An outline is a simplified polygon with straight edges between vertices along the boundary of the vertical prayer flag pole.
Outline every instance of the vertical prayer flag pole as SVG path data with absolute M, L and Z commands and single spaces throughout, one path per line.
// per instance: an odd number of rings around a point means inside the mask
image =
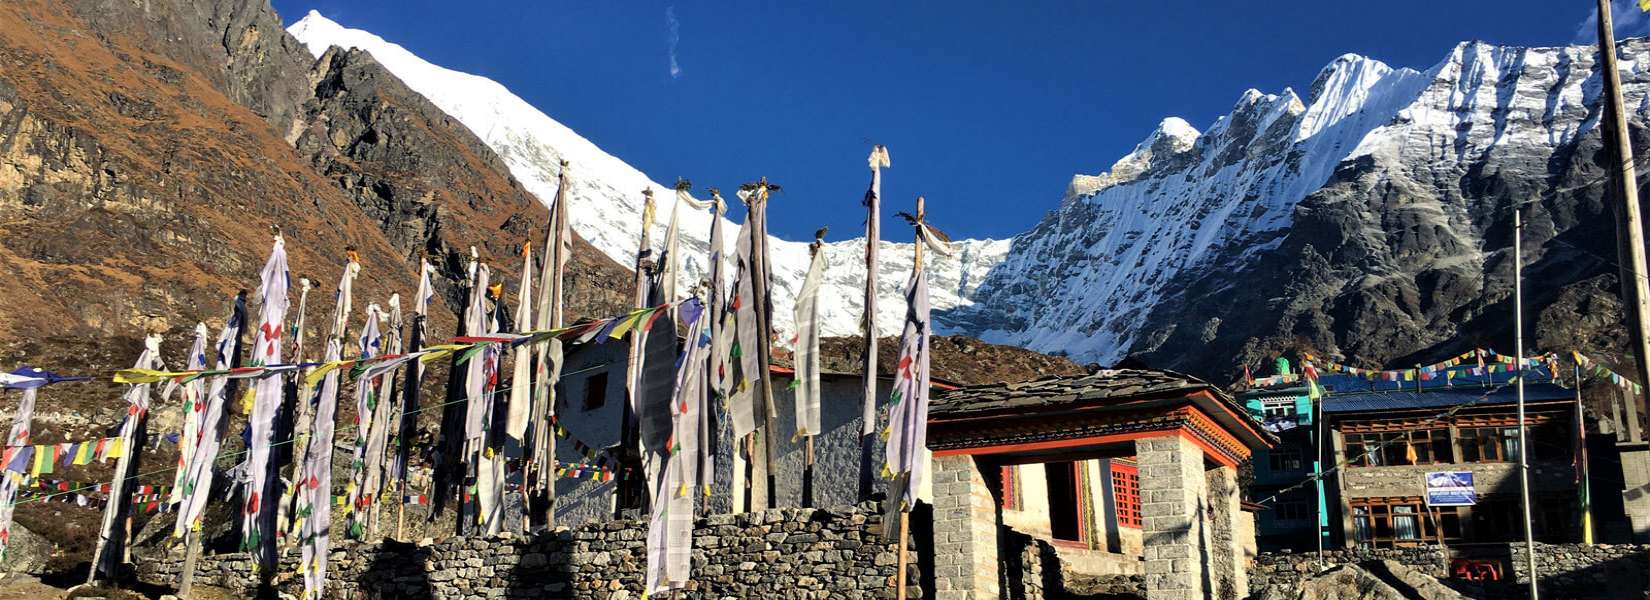
M 512 377 L 506 423 L 506 460 L 520 465 L 518 489 L 522 504 L 521 531 L 530 531 L 531 513 L 526 473 L 527 467 L 525 451 L 527 446 L 526 433 L 531 410 L 532 396 L 531 382 L 533 363 L 532 348 L 524 344 L 514 348 L 512 360 Z M 533 263 L 530 241 L 522 246 L 523 267 L 518 292 L 518 306 L 514 321 L 518 333 L 532 330 L 532 306 L 534 302 L 532 291 L 532 271 Z
M 531 474 L 536 489 L 545 500 L 542 518 L 547 528 L 552 527 L 555 490 L 555 386 L 560 376 L 562 359 L 562 341 L 553 337 L 537 345 L 532 418 Z M 563 280 L 565 267 L 571 251 L 571 234 L 568 219 L 569 162 L 563 160 L 560 164 L 556 199 L 551 208 L 545 258 L 541 270 L 536 329 L 545 330 L 562 327 L 563 323 Z
M 415 434 L 423 367 L 423 360 L 413 360 L 408 363 L 402 400 L 394 466 L 399 488 L 398 497 L 406 496 L 407 483 L 410 473 L 410 449 Z M 414 316 L 411 327 L 408 349 L 413 352 L 422 350 L 428 307 L 434 295 L 431 277 L 434 267 L 421 258 L 419 286 L 414 299 Z M 396 539 L 402 539 L 404 531 L 405 501 L 397 504 L 397 524 Z
M 897 566 L 896 579 L 896 592 L 898 600 L 906 600 L 907 574 L 909 561 L 907 548 L 909 533 L 909 510 L 900 509 L 899 514 Z M 914 241 L 914 271 L 923 271 L 923 250 L 924 244 L 921 238 L 922 233 L 920 228 Z M 919 196 L 916 201 L 916 220 L 920 224 L 925 217 L 925 197 Z M 906 401 L 914 401 L 916 398 L 907 398 Z
M 763 395 L 764 415 L 761 438 L 764 451 L 766 490 L 765 508 L 776 508 L 776 477 L 775 473 L 777 428 L 771 379 L 772 309 L 769 285 L 768 243 L 766 231 L 766 205 L 771 191 L 780 189 L 763 177 L 753 187 L 749 203 L 753 211 L 747 218 L 757 220 L 751 229 L 752 269 L 752 286 L 757 318 L 759 373 Z
M 629 334 L 626 386 L 627 400 L 622 411 L 620 464 L 619 483 L 613 505 L 613 516 L 620 518 L 629 498 L 646 496 L 649 492 L 645 488 L 645 476 L 638 468 L 641 464 L 641 448 L 638 416 L 640 385 L 640 363 L 643 357 L 642 338 L 639 331 L 632 330 Z M 643 190 L 644 198 L 639 244 L 636 256 L 633 287 L 634 299 L 633 308 L 646 308 L 649 293 L 648 276 L 654 265 L 651 249 L 651 232 L 655 211 L 652 188 Z
M 708 251 L 707 327 L 709 336 L 710 356 L 705 362 L 707 388 L 702 399 L 704 409 L 698 412 L 699 425 L 698 479 L 693 484 L 700 488 L 705 499 L 704 512 L 710 514 L 711 483 L 714 478 L 714 458 L 720 437 L 717 432 L 715 411 L 727 394 L 726 374 L 722 368 L 727 357 L 727 332 L 723 331 L 726 294 L 722 272 L 724 261 L 723 253 L 722 226 L 726 205 L 716 188 L 710 188 L 711 227 Z
M 130 490 L 126 481 L 137 476 L 132 471 L 132 458 L 141 451 L 142 443 L 137 434 L 143 431 L 146 419 L 151 383 L 134 384 L 125 394 L 128 409 L 115 447 L 122 450 L 117 458 L 109 489 L 109 501 L 106 508 L 87 583 L 94 583 L 100 571 L 106 572 L 111 578 L 115 577 L 119 560 L 108 546 L 115 533 L 117 522 L 124 520 L 130 509 Z M 161 365 L 159 353 L 160 335 L 150 335 L 145 338 L 145 348 L 136 362 L 135 369 L 158 369 Z M 121 553 L 130 542 L 129 533 L 120 539 Z M 284 253 L 281 265 L 284 271 Z
M 877 429 L 876 393 L 877 371 L 878 333 L 876 323 L 876 312 L 878 264 L 877 255 L 880 231 L 880 169 L 892 165 L 887 150 L 883 145 L 875 145 L 868 159 L 872 179 L 863 201 L 867 211 L 865 235 L 866 284 L 863 305 L 863 354 L 864 359 L 861 446 L 858 498 L 863 501 L 871 496 L 875 471 L 874 464 L 875 433 Z
M 900 213 L 915 229 L 915 257 L 911 278 L 906 288 L 907 309 L 895 371 L 895 379 L 890 396 L 886 470 L 891 482 L 885 507 L 887 512 L 898 513 L 898 572 L 896 576 L 897 597 L 905 598 L 908 560 L 906 549 L 909 527 L 908 513 L 916 500 L 917 490 L 925 471 L 925 444 L 930 378 L 929 370 L 930 320 L 926 273 L 922 258 L 924 249 L 949 255 L 948 239 L 940 232 L 925 223 L 925 200 L 918 197 L 916 216 Z M 885 519 L 885 527 L 897 516 L 890 513 Z
M 182 484 L 183 498 L 174 527 L 174 536 L 186 536 L 185 554 L 178 596 L 189 598 L 195 569 L 202 543 L 202 535 L 199 530 L 200 518 L 210 491 L 213 474 L 213 465 L 227 422 L 225 418 L 224 405 L 233 393 L 231 382 L 226 376 L 218 375 L 209 382 L 199 428 L 200 435 L 195 441 L 187 478 Z M 215 346 L 216 368 L 221 370 L 239 366 L 241 329 L 246 317 L 245 291 L 241 290 L 233 300 L 230 315 L 221 331 Z
M 816 238 L 810 246 L 810 266 L 796 300 L 794 322 L 797 332 L 794 342 L 795 371 L 794 402 L 796 435 L 804 440 L 804 465 L 801 502 L 803 507 L 814 507 L 814 472 L 815 458 L 814 437 L 820 432 L 820 385 L 818 296 L 826 265 L 822 249 L 826 227 L 816 231 Z

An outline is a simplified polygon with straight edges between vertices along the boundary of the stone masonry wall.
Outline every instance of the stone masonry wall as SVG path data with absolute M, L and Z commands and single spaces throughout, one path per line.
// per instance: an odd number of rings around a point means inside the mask
M 1429 575 L 1442 578 L 1448 575 L 1448 561 L 1445 553 L 1431 546 L 1402 549 L 1326 549 L 1323 554 L 1324 567 L 1318 568 L 1318 558 L 1316 553 L 1263 553 L 1257 556 L 1248 572 L 1251 597 L 1262 597 L 1269 588 L 1284 590 L 1294 589 L 1301 580 L 1311 577 L 1315 572 L 1336 566 L 1391 559 L 1421 570 Z
M 596 599 L 639 598 L 646 563 L 644 522 L 613 521 L 527 536 L 503 535 L 491 538 L 452 538 L 436 543 L 386 543 L 374 545 L 334 542 L 329 564 L 327 597 L 466 599 L 495 598 L 557 598 Z M 835 509 L 782 509 L 735 515 L 717 515 L 696 522 L 692 579 L 686 598 L 892 598 L 896 561 L 894 548 L 881 539 L 881 516 L 873 503 Z M 246 554 L 202 556 L 196 569 L 196 585 L 214 585 L 246 594 L 257 585 Z M 181 551 L 138 562 L 139 579 L 151 584 L 176 586 L 181 568 Z M 284 558 L 276 585 L 282 592 L 297 593 L 301 588 L 294 550 Z M 921 596 L 914 567 L 909 575 L 913 597 Z
M 1550 544 L 1536 543 L 1537 570 L 1540 574 L 1540 587 L 1543 597 L 1566 598 L 1641 600 L 1650 598 L 1650 544 L 1599 544 L 1591 546 L 1580 544 Z M 1509 544 L 1514 577 L 1520 585 L 1527 585 L 1528 573 L 1525 545 Z

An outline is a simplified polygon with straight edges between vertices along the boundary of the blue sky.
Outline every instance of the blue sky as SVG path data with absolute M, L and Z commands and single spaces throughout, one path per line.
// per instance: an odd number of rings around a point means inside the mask
M 872 142 L 889 145 L 894 166 L 884 174 L 886 211 L 908 210 L 917 195 L 926 195 L 932 221 L 956 237 L 1005 237 L 1023 231 L 1056 206 L 1071 174 L 1102 172 L 1168 116 L 1179 116 L 1204 130 L 1249 87 L 1272 93 L 1289 86 L 1304 94 L 1322 65 L 1348 51 L 1376 58 L 1394 66 L 1429 68 L 1459 41 L 1475 39 L 1510 45 L 1558 45 L 1586 37 L 1592 2 L 1584 0 L 1321 2 L 983 2 L 590 2 L 382 0 L 274 0 L 289 25 L 312 8 L 348 27 L 367 29 L 442 66 L 491 77 L 603 148 L 667 185 L 678 176 L 725 188 L 765 175 L 786 188 L 772 209 L 770 230 L 788 239 L 805 239 L 820 225 L 830 225 L 833 240 L 857 235 L 863 219 L 858 203 L 867 182 L 864 158 Z M 1630 0 L 1617 2 L 1617 20 L 1642 29 L 1642 19 Z M 889 224 L 889 238 L 909 239 L 909 232 Z

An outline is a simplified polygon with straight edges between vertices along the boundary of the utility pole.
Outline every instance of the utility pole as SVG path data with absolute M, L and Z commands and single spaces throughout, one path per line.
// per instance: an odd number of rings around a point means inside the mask
M 1578 362 L 1574 367 L 1575 413 L 1577 444 L 1577 454 L 1575 458 L 1577 467 L 1578 495 L 1581 512 L 1581 520 L 1583 543 L 1587 545 L 1594 545 L 1594 540 L 1590 496 L 1590 471 L 1586 441 L 1586 431 L 1582 398 L 1582 372 Z
M 1650 287 L 1647 283 L 1643 222 L 1641 218 L 1633 154 L 1627 121 L 1621 98 L 1620 82 L 1609 0 L 1597 0 L 1600 67 L 1603 76 L 1605 115 L 1614 146 L 1614 160 L 1620 167 L 1613 170 L 1622 207 L 1621 218 L 1625 221 L 1627 272 L 1622 283 L 1624 300 L 1629 303 L 1634 320 L 1631 332 L 1639 382 L 1650 385 L 1650 299 Z M 1627 405 L 1627 442 L 1641 441 L 1638 419 L 1638 398 L 1630 396 Z
M 1525 394 L 1523 328 L 1521 287 L 1522 273 L 1522 224 L 1521 215 L 1523 203 L 1514 203 L 1513 210 L 1514 320 L 1518 430 L 1518 466 L 1526 552 L 1529 593 L 1530 600 L 1539 600 L 1538 578 L 1533 537 L 1533 523 L 1529 488 L 1528 457 L 1530 450 L 1527 433 Z

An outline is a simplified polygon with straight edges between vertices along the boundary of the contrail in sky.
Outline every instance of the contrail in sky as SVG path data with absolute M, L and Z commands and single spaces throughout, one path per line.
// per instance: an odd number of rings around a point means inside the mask
M 674 6 L 667 6 L 665 14 L 668 32 L 667 37 L 669 60 L 669 74 L 674 79 L 679 79 L 682 71 L 678 61 L 677 49 L 680 38 L 680 25 L 675 15 Z

